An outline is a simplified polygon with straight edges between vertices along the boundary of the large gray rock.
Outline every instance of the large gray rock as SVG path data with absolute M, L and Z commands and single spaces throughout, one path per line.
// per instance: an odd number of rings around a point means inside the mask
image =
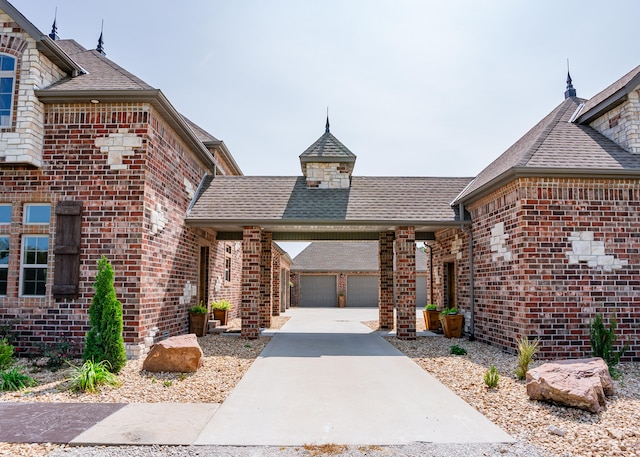
M 582 409 L 596 413 L 606 404 L 606 396 L 613 395 L 614 389 L 607 365 L 602 358 L 590 358 L 588 359 L 576 359 L 562 360 L 546 363 L 536 368 L 529 370 L 526 375 L 526 386 L 529 397 L 534 400 L 542 400 Z
M 151 347 L 151 349 L 143 363 L 142 369 L 153 372 L 196 372 L 202 364 L 202 359 L 203 353 L 198 343 L 195 334 L 188 334 L 169 338 L 158 343 Z

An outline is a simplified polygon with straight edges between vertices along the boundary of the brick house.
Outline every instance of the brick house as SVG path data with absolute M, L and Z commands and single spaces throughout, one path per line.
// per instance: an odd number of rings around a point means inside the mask
M 5 0 L 0 0 L 0 275 L 0 321 L 16 330 L 18 350 L 30 350 L 64 337 L 81 344 L 87 328 L 87 312 L 91 301 L 97 260 L 104 254 L 114 267 L 116 292 L 124 307 L 124 337 L 129 357 L 140 356 L 154 340 L 188 331 L 187 309 L 199 303 L 225 297 L 236 305 L 240 304 L 242 256 L 240 242 L 218 240 L 214 231 L 186 226 L 184 220 L 202 182 L 217 176 L 241 175 L 240 169 L 223 143 L 178 113 L 162 93 L 106 58 L 100 42 L 98 50 L 87 50 L 74 41 L 43 34 Z

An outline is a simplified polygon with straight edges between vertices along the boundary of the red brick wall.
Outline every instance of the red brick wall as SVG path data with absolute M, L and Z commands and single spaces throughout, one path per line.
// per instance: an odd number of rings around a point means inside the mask
M 213 262 L 210 268 L 211 274 L 210 292 L 211 296 L 209 302 L 224 299 L 230 302 L 233 305 L 229 312 L 229 318 L 240 318 L 240 307 L 242 296 L 242 255 L 241 242 L 233 241 L 217 241 L 212 252 L 212 258 Z M 228 256 L 231 260 L 231 281 L 226 281 L 225 276 L 225 261 Z M 227 253 L 227 247 L 231 251 Z
M 640 358 L 640 252 L 638 207 L 640 203 L 640 180 L 524 178 L 468 206 L 473 218 L 477 309 L 476 336 L 485 341 L 515 350 L 515 342 L 520 336 L 539 337 L 542 341 L 541 357 L 581 357 L 590 354 L 589 325 L 595 313 L 618 316 L 620 339 L 629 339 L 632 346 L 629 357 Z M 585 260 L 575 264 L 569 263 L 568 253 L 574 249 L 569 237 L 575 232 L 591 232 L 595 242 L 604 243 L 604 254 L 627 264 L 610 271 L 602 265 L 590 266 Z M 491 228 L 503 221 L 508 238 L 505 243 L 512 255 L 511 261 L 493 260 L 491 249 Z

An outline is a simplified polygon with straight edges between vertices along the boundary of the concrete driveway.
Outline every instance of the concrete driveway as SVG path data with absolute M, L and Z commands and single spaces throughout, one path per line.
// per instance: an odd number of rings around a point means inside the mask
M 377 309 L 326 308 L 322 309 L 293 309 L 287 312 L 292 317 L 274 337 L 228 398 L 217 410 L 195 440 L 195 445 L 263 445 L 288 446 L 331 443 L 373 445 L 395 445 L 415 442 L 460 443 L 513 442 L 512 438 L 410 360 L 360 321 L 377 319 Z

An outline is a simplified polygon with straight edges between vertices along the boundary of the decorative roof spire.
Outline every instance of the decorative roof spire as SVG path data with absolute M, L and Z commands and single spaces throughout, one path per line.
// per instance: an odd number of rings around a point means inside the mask
M 99 36 L 98 44 L 96 50 L 97 51 L 101 54 L 105 56 L 106 56 L 103 45 L 104 44 L 103 37 L 103 30 L 104 20 L 102 20 L 101 31 L 100 38 Z
M 327 106 L 327 116 L 326 120 L 325 133 L 330 133 L 329 113 L 329 108 Z
M 567 58 L 567 77 L 566 84 L 567 82 L 566 90 L 564 94 L 565 98 L 566 99 L 570 97 L 576 97 L 577 93 L 575 89 L 572 84 L 572 79 L 570 75 L 569 68 L 569 61 Z
M 58 40 L 59 38 L 59 36 L 57 34 L 57 27 L 56 23 L 57 17 L 57 8 L 56 6 L 54 16 L 54 20 L 52 26 L 51 32 L 48 36 L 53 40 Z

